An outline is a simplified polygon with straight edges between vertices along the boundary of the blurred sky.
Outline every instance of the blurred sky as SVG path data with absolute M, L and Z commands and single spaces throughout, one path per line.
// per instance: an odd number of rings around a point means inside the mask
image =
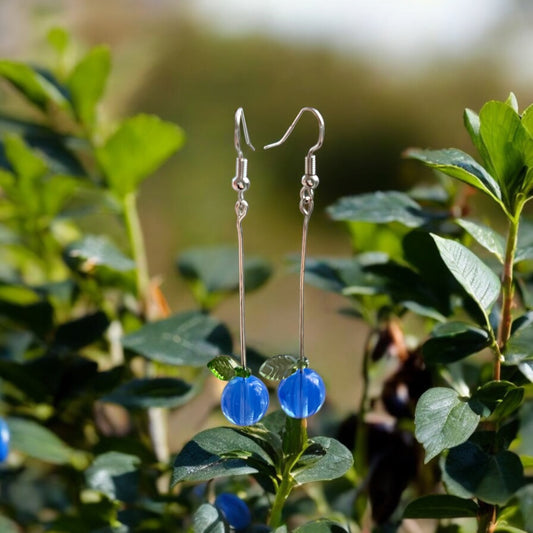
M 384 58 L 410 65 L 417 61 L 429 61 L 434 59 L 435 54 L 454 54 L 468 47 L 475 46 L 508 15 L 514 4 L 508 0 L 335 0 L 327 2 L 323 0 L 265 0 L 257 3 L 246 0 L 226 0 L 222 2 L 210 0 L 194 0 L 195 9 L 202 13 L 206 20 L 223 32 L 232 33 L 250 32 L 271 34 L 288 41 L 302 40 L 312 44 L 328 44 L 342 51 L 376 51 Z M 445 31 L 436 32 L 437 26 Z
M 260 2 L 245 0 L 189 0 L 193 10 L 201 14 L 205 23 L 226 34 L 250 33 L 271 35 L 288 42 L 297 41 L 319 46 L 329 46 L 343 52 L 369 57 L 374 66 L 395 71 L 423 68 L 432 63 L 462 54 L 472 54 L 481 49 L 490 51 L 519 76 L 533 77 L 533 66 L 523 59 L 530 57 L 533 46 L 533 33 L 531 29 L 532 2 L 525 0 L 333 0 L 264 0 Z M 495 38 L 505 33 L 505 39 Z

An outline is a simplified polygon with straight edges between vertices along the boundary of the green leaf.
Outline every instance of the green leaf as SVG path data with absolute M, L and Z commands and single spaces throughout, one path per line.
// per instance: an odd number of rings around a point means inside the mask
M 482 246 L 487 250 L 495 255 L 502 264 L 504 263 L 505 249 L 505 240 L 501 235 L 487 226 L 464 219 L 457 219 L 456 223 L 466 231 Z
M 98 46 L 91 49 L 77 64 L 67 81 L 67 85 L 70 90 L 73 108 L 78 118 L 90 131 L 94 125 L 96 113 L 96 106 L 104 92 L 105 86 L 110 70 L 110 54 L 107 46 Z
M 101 401 L 119 404 L 129 409 L 145 409 L 155 407 L 162 407 L 171 408 L 176 407 L 185 403 L 192 397 L 194 390 L 192 386 L 181 379 L 166 377 L 158 377 L 156 378 L 141 378 L 135 379 L 123 384 L 104 397 Z
M 525 247 L 517 248 L 514 259 L 514 264 L 521 263 L 519 262 L 525 261 L 529 261 L 533 260 L 533 246 L 529 246 Z
M 51 46 L 55 49 L 57 53 L 62 54 L 67 50 L 70 41 L 70 37 L 68 33 L 64 28 L 58 27 L 54 27 L 49 31 L 47 35 L 47 39 Z
M 395 191 L 369 193 L 342 198 L 326 209 L 332 220 L 355 221 L 382 223 L 398 222 L 405 226 L 413 228 L 422 226 L 435 217 L 423 211 L 421 207 L 411 198 L 407 194 Z
M 33 375 L 31 366 L 14 361 L 2 359 L 0 361 L 0 378 L 12 384 L 34 401 L 38 402 L 42 402 L 48 397 L 49 393 L 48 387 Z
M 494 101 L 485 103 L 479 114 L 480 122 L 480 134 L 486 149 L 495 177 L 503 190 L 507 206 L 511 209 L 514 203 L 514 197 L 521 187 L 522 170 L 529 158 L 528 154 L 531 150 L 533 141 L 522 125 L 520 117 L 516 111 L 506 103 Z
M 482 329 L 463 322 L 452 321 L 441 324 L 439 324 L 432 330 L 432 337 L 425 342 L 423 346 L 423 353 L 426 364 L 448 364 L 460 360 L 467 356 L 478 352 L 490 345 L 491 341 L 489 334 Z
M 489 381 L 485 383 L 480 387 L 477 390 L 473 396 L 473 399 L 478 400 L 482 403 L 492 412 L 502 403 L 508 393 L 513 390 L 521 390 L 523 395 L 523 389 L 520 389 L 511 382 L 502 380 L 496 381 Z
M 365 270 L 365 266 L 383 264 L 388 261 L 388 255 L 380 253 L 370 253 L 348 258 L 307 258 L 306 263 L 305 281 L 316 287 L 327 291 L 344 294 L 348 291 L 352 295 L 359 294 L 363 295 L 384 293 L 386 280 L 379 276 Z
M 65 251 L 65 259 L 68 264 L 83 272 L 91 272 L 95 267 L 104 266 L 119 272 L 125 272 L 133 270 L 136 267 L 134 261 L 125 255 L 110 241 L 104 236 L 87 235 L 83 239 L 70 244 Z
M 11 447 L 31 457 L 53 464 L 70 464 L 78 452 L 69 447 L 50 430 L 31 420 L 19 418 L 9 417 L 7 422 L 11 435 Z
M 290 376 L 297 367 L 298 359 L 290 355 L 276 355 L 266 360 L 261 366 L 259 372 L 261 376 L 265 379 L 273 381 L 280 381 Z
M 409 503 L 405 509 L 403 514 L 403 518 L 435 518 L 439 519 L 469 517 L 476 517 L 479 511 L 479 507 L 473 500 L 460 498 L 456 496 L 443 494 L 436 494 L 421 497 Z
M 167 319 L 156 322 L 148 323 L 138 330 L 126 336 L 122 340 L 123 346 L 144 356 L 149 359 L 173 365 L 183 365 L 197 367 L 204 367 L 215 357 L 223 353 L 231 352 L 231 339 L 227 330 L 217 319 L 199 312 L 191 311 L 175 315 Z
M 0 515 L 0 531 L 2 531 L 2 533 L 20 533 L 21 529 L 17 524 L 8 518 Z
M 191 283 L 201 285 L 201 291 L 204 297 L 218 293 L 233 293 L 238 291 L 239 284 L 238 273 L 238 254 L 236 248 L 224 246 L 215 247 L 193 248 L 182 253 L 178 260 L 178 268 L 182 276 Z M 250 292 L 259 288 L 268 280 L 272 272 L 271 266 L 264 260 L 258 257 L 246 257 L 244 263 L 244 275 L 246 292 Z
M 61 108 L 68 108 L 68 102 L 58 88 L 45 77 L 35 70 L 26 64 L 8 60 L 0 60 L 0 75 L 10 82 L 16 88 L 33 104 L 45 111 L 52 103 Z
M 123 122 L 112 136 L 108 138 L 105 144 L 96 151 L 97 158 L 104 172 L 108 178 L 111 187 L 121 198 L 129 193 L 135 192 L 140 182 L 151 174 L 177 150 L 181 147 L 184 141 L 184 135 L 181 129 L 173 123 L 166 122 L 155 116 L 151 115 L 140 114 Z
M 194 532 L 197 533 L 229 533 L 230 529 L 226 523 L 220 510 L 212 504 L 204 503 L 196 511 L 193 516 Z
M 507 502 L 524 483 L 523 468 L 519 458 L 516 454 L 508 451 L 502 451 L 496 454 L 488 454 L 475 444 L 471 442 L 466 442 L 455 448 L 451 449 L 444 463 L 443 480 L 450 491 L 463 497 L 476 497 L 488 503 L 504 506 Z
M 16 174 L 20 177 L 25 179 L 25 183 L 29 183 L 43 176 L 47 172 L 47 167 L 43 159 L 27 146 L 25 142 L 20 137 L 13 135 L 9 135 L 4 138 L 4 143 L 6 155 Z M 28 189 L 25 193 L 32 193 Z
M 512 334 L 505 346 L 505 363 L 517 365 L 524 361 L 533 360 L 533 327 L 528 323 L 523 327 L 517 328 Z
M 298 484 L 308 483 L 315 481 L 323 481 L 335 479 L 344 475 L 351 467 L 353 463 L 353 457 L 351 452 L 342 444 L 336 440 L 328 437 L 314 437 L 311 442 L 317 444 L 323 449 L 325 453 L 320 455 L 317 460 L 309 464 L 295 465 L 295 469 L 290 473 Z
M 238 475 L 255 474 L 261 471 L 270 475 L 273 469 L 273 460 L 259 443 L 241 430 L 225 427 L 218 427 L 202 431 L 186 444 L 175 460 L 172 478 L 172 486 L 183 481 L 207 481 L 214 478 Z
M 224 381 L 228 381 L 237 375 L 236 370 L 239 365 L 232 356 L 222 355 L 216 357 L 209 362 L 207 366 L 212 373 L 219 379 Z
M 406 152 L 407 157 L 419 160 L 425 164 L 461 181 L 468 184 L 490 196 L 498 203 L 502 206 L 502 195 L 500 187 L 491 175 L 478 163 L 469 155 L 462 151 L 454 148 L 439 150 L 429 150 L 411 149 Z
M 100 492 L 104 494 L 111 500 L 118 500 L 128 502 L 134 501 L 137 497 L 137 487 L 139 475 L 138 468 L 140 464 L 140 459 L 136 456 L 113 451 L 97 456 L 91 465 L 85 472 L 85 478 L 88 486 L 92 489 Z
M 317 520 L 307 523 L 301 526 L 294 530 L 294 533 L 347 533 L 348 530 L 346 529 L 337 522 L 332 521 L 328 519 L 322 518 Z
M 469 295 L 476 301 L 482 311 L 486 314 L 490 309 L 498 297 L 500 293 L 501 284 L 499 279 L 493 271 L 488 267 L 474 254 L 467 248 L 461 244 L 451 239 L 445 239 L 434 234 L 431 235 L 437 246 L 442 259 L 452 274 Z
M 488 408 L 491 413 L 490 420 L 502 420 L 506 418 L 516 411 L 520 406 L 524 398 L 524 389 L 508 381 L 489 381 L 478 389 L 472 398 L 479 401 Z
M 89 149 L 86 140 L 66 135 L 62 135 L 50 128 L 31 122 L 21 120 L 0 114 L 0 134 L 5 134 L 16 135 L 24 139 L 25 143 L 34 150 L 38 152 L 52 172 L 59 174 L 63 174 L 75 176 L 86 176 L 85 171 L 78 159 L 75 150 Z
M 473 111 L 467 108 L 465 109 L 463 117 L 465 126 L 471 138 L 474 145 L 477 149 L 481 157 L 485 164 L 489 163 L 489 171 L 491 171 L 490 164 L 486 148 L 483 143 L 480 133 L 480 122 L 479 115 Z
M 447 388 L 437 387 L 428 390 L 421 396 L 416 406 L 415 419 L 415 435 L 418 441 L 423 444 L 426 452 L 425 464 L 446 449 L 455 447 L 468 440 L 478 426 L 480 416 L 474 412 L 467 401 L 461 398 L 455 390 Z

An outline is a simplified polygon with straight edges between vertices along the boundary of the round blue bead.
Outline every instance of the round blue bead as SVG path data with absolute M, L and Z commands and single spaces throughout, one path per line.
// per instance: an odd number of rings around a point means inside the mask
M 254 424 L 260 420 L 266 413 L 269 403 L 269 393 L 264 383 L 254 376 L 245 377 L 235 377 L 230 380 L 223 391 L 221 399 L 221 407 L 224 414 L 229 421 L 236 425 L 245 426 Z
M 0 418 L 0 462 L 5 461 L 9 453 L 9 449 L 10 433 L 9 428 L 6 422 L 3 418 Z
M 235 495 L 230 493 L 223 493 L 218 495 L 215 501 L 215 505 L 220 511 L 229 525 L 237 530 L 247 528 L 251 521 L 251 514 L 249 509 L 245 502 Z
M 288 377 L 280 382 L 278 389 L 278 395 L 279 401 L 283 410 L 288 416 L 299 419 L 309 417 L 319 411 L 325 400 L 326 392 L 324 382 L 318 373 L 309 368 L 305 368 L 298 370 Z

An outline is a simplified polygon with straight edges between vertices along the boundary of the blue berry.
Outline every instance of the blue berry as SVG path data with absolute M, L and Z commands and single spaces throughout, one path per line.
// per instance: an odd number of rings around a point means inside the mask
M 230 493 L 223 493 L 218 495 L 215 501 L 215 505 L 220 511 L 229 525 L 237 530 L 245 529 L 251 522 L 251 514 L 249 509 L 245 502 L 235 495 Z
M 0 462 L 4 462 L 9 454 L 9 449 L 10 433 L 9 428 L 6 422 L 3 418 L 0 418 Z
M 318 373 L 309 368 L 304 368 L 298 370 L 287 378 L 282 380 L 278 388 L 278 395 L 279 401 L 283 410 L 288 416 L 299 419 L 309 417 L 319 411 L 325 400 L 326 392 L 324 382 Z
M 254 424 L 260 420 L 266 413 L 269 403 L 269 393 L 264 383 L 254 376 L 247 377 L 235 377 L 230 380 L 223 391 L 221 399 L 221 407 L 224 414 L 229 421 L 236 425 L 245 426 Z

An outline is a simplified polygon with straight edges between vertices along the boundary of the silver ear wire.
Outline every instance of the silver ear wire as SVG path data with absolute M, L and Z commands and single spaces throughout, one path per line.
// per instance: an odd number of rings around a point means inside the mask
M 240 325 L 240 336 L 241 366 L 246 370 L 246 349 L 245 326 L 245 296 L 243 246 L 243 240 L 242 221 L 247 214 L 248 204 L 244 198 L 244 193 L 250 187 L 250 182 L 247 176 L 247 159 L 244 158 L 240 143 L 241 124 L 246 144 L 253 150 L 255 150 L 250 141 L 245 119 L 243 108 L 238 108 L 235 114 L 235 121 L 234 142 L 237 153 L 236 164 L 236 174 L 232 181 L 232 187 L 238 194 L 238 199 L 235 205 L 235 209 L 237 217 L 238 257 L 239 293 Z
M 299 112 L 294 120 L 280 140 L 265 146 L 264 150 L 282 145 L 290 135 L 304 112 L 308 111 L 314 115 L 318 122 L 319 129 L 317 142 L 309 150 L 305 158 L 304 174 L 301 179 L 302 187 L 300 191 L 300 210 L 304 217 L 302 235 L 300 270 L 299 297 L 299 354 L 300 364 L 303 364 L 305 358 L 304 351 L 304 293 L 305 263 L 307 244 L 307 238 L 309 222 L 314 206 L 314 189 L 318 188 L 319 179 L 316 173 L 316 159 L 314 153 L 322 146 L 325 133 L 325 125 L 324 120 L 321 114 L 317 109 L 310 107 L 304 107 Z

